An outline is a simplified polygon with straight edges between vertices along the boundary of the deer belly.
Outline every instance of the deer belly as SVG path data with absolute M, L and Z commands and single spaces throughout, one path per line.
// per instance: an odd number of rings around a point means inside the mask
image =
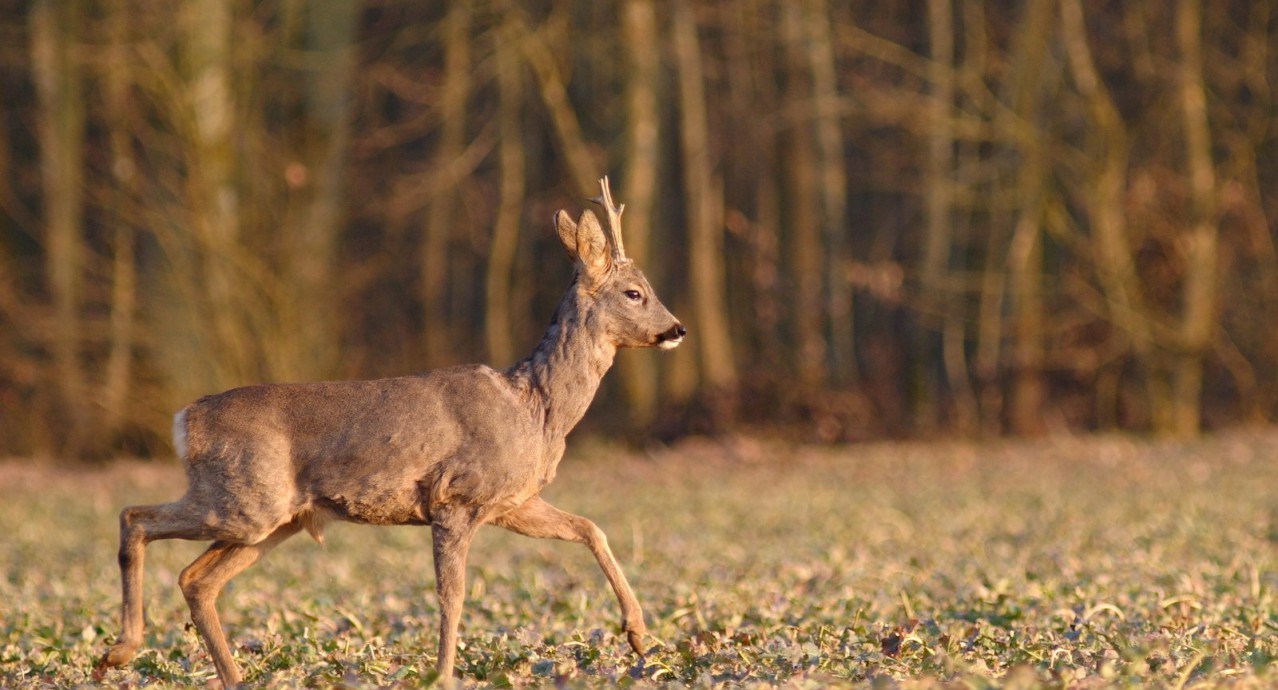
M 351 522 L 376 525 L 427 525 L 430 521 L 419 492 L 415 486 L 413 491 L 395 493 L 364 495 L 335 494 L 317 502 L 339 519 Z

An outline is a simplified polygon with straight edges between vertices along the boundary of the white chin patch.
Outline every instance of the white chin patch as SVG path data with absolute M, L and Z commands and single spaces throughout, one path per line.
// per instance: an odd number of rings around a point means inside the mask
M 677 339 L 665 340 L 659 343 L 658 346 L 661 349 L 669 350 L 678 347 L 682 341 L 682 337 Z

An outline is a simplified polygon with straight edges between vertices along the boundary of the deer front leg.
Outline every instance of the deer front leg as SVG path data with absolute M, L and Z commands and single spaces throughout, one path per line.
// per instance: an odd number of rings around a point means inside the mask
M 642 657 L 644 653 L 642 641 L 647 632 L 640 606 L 608 545 L 606 536 L 600 528 L 588 519 L 557 509 L 538 496 L 530 499 L 513 511 L 495 519 L 494 524 L 522 535 L 537 538 L 552 538 L 585 544 L 592 552 L 610 584 L 619 602 L 622 614 L 622 627 L 633 650 Z
M 433 551 L 436 574 L 436 586 L 441 612 L 437 669 L 440 678 L 447 679 L 452 678 L 455 663 L 459 624 L 465 592 L 465 570 L 469 547 L 479 523 L 473 516 L 460 509 L 441 515 L 434 516 L 432 524 Z

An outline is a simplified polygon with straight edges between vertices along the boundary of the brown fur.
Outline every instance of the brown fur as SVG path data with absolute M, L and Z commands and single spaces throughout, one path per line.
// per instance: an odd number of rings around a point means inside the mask
M 619 233 L 620 208 L 613 206 L 605 178 L 601 182 L 612 235 L 605 234 L 594 215 L 586 210 L 575 224 L 562 210 L 555 217 L 556 230 L 577 267 L 574 279 L 541 343 L 530 356 L 504 372 L 474 364 L 379 380 L 257 385 L 238 388 L 197 400 L 176 414 L 174 440 L 188 471 L 187 495 L 172 504 L 127 507 L 121 514 L 122 634 L 97 665 L 97 674 L 131 661 L 141 643 L 143 623 L 141 594 L 145 545 L 159 539 L 213 540 L 209 549 L 182 572 L 179 583 L 224 687 L 234 687 L 242 681 L 213 605 L 224 584 L 302 528 L 321 541 L 325 522 L 335 519 L 377 525 L 431 525 L 441 618 L 437 668 L 442 677 L 452 676 L 468 547 L 477 527 L 491 523 L 531 537 L 572 540 L 590 547 L 620 602 L 623 628 L 637 654 L 646 629 L 640 608 L 600 530 L 589 520 L 557 510 L 538 495 L 554 477 L 568 434 L 584 414 L 619 347 L 676 346 L 686 332 L 658 300 L 642 273 L 623 254 Z

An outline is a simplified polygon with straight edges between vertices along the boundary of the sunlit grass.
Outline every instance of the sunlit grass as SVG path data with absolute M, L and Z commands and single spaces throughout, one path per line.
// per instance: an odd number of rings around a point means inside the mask
M 595 519 L 606 531 L 645 608 L 653 649 L 640 664 L 618 634 L 619 609 L 590 555 L 578 545 L 530 540 L 486 527 L 472 549 L 458 669 L 466 684 L 488 686 L 785 684 L 795 686 L 952 684 L 956 687 L 1269 687 L 1278 681 L 1276 518 L 1278 511 L 1278 433 L 1237 433 L 1188 444 L 1141 442 L 1123 438 L 986 445 L 885 444 L 833 449 L 796 448 L 745 441 L 691 442 L 648 456 L 632 456 L 578 442 L 547 494 L 552 503 Z M 432 677 L 437 619 L 428 529 L 335 525 L 322 548 L 304 537 L 293 539 L 231 584 L 219 605 L 248 682 L 272 687 L 415 686 Z M 117 632 L 116 514 L 124 504 L 170 500 L 182 492 L 180 470 L 128 463 L 105 470 L 0 468 L 0 687 L 64 687 L 88 682 L 91 664 Z M 111 686 L 191 686 L 215 678 L 176 586 L 177 574 L 203 545 L 161 541 L 147 549 L 147 643 L 131 667 L 108 674 Z

